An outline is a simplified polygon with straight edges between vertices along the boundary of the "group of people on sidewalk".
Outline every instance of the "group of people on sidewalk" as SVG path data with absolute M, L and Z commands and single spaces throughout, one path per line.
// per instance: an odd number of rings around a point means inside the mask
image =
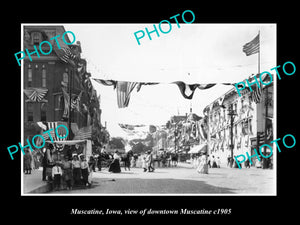
M 91 187 L 92 174 L 95 166 L 95 161 L 91 155 L 88 162 L 83 154 L 73 154 L 71 158 L 67 155 L 63 156 L 60 160 L 54 161 L 51 156 L 51 152 L 48 148 L 44 155 L 42 163 L 43 168 L 42 179 L 44 181 L 50 181 L 53 185 L 53 189 L 56 190 L 64 189 L 71 190 L 75 186 L 80 186 Z

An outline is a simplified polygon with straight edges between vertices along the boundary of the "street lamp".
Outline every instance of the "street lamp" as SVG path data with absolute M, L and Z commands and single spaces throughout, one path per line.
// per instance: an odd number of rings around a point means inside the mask
M 232 169 L 233 161 L 233 147 L 234 149 L 233 142 L 233 126 L 234 118 L 237 114 L 233 109 L 233 104 L 231 104 L 228 110 L 228 114 L 230 117 L 230 130 L 231 142 L 230 146 L 231 154 L 230 166 Z

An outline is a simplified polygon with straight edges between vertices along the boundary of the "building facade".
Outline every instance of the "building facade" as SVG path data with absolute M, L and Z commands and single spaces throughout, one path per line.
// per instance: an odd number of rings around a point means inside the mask
M 251 92 L 248 87 L 242 91 L 240 97 L 238 94 L 235 87 L 230 90 L 207 106 L 205 108 L 203 112 L 206 118 L 208 130 L 207 141 L 209 154 L 220 158 L 222 165 L 227 165 L 229 158 L 243 154 L 246 156 L 246 154 L 253 155 L 255 154 L 255 148 L 259 153 L 259 146 L 270 143 L 273 139 L 273 128 L 274 106 L 273 101 L 274 91 L 273 84 L 266 86 L 264 86 L 259 90 L 256 86 L 252 86 L 253 91 Z M 272 163 L 273 157 L 263 161 L 260 157 L 262 163 L 261 167 L 268 168 L 272 168 Z M 260 162 L 256 158 L 252 158 L 253 166 L 259 166 Z M 266 148 L 261 151 L 266 154 L 271 151 L 267 148 Z
M 74 41 L 74 43 L 68 45 L 60 38 L 66 31 L 63 26 L 24 26 L 23 47 L 32 55 L 24 57 L 23 70 L 23 89 L 24 93 L 23 104 L 24 140 L 42 132 L 42 128 L 51 122 L 66 125 L 69 129 L 69 139 L 73 139 L 79 130 L 84 129 L 88 134 L 85 136 L 81 134 L 82 138 L 92 139 L 92 132 L 99 135 L 94 135 L 94 139 L 101 142 L 101 129 L 104 129 L 101 124 L 101 117 L 100 100 L 90 81 L 90 75 L 87 71 L 87 64 L 86 60 L 81 58 L 81 45 L 79 41 Z M 68 35 L 64 35 L 65 42 L 72 43 Z M 57 44 L 52 37 L 59 36 L 56 40 L 62 49 L 58 49 Z M 50 46 L 46 44 L 39 45 L 45 41 L 50 42 L 52 46 L 52 52 Z M 34 52 L 36 46 L 38 53 Z M 43 52 L 50 54 L 41 54 Z

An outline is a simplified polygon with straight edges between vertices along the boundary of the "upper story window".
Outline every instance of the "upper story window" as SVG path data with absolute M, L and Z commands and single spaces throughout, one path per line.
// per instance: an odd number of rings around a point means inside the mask
M 32 32 L 32 41 L 33 45 L 37 45 L 41 43 L 40 42 L 42 41 L 42 34 L 39 32 Z
M 27 85 L 28 87 L 32 87 L 32 69 L 31 65 L 28 66 L 28 70 Z
M 27 103 L 27 121 L 33 121 L 33 104 L 31 103 Z
M 46 87 L 46 77 L 47 79 L 46 74 L 46 69 L 44 64 L 42 67 L 42 87 Z
M 68 73 L 66 72 L 64 73 L 63 74 L 63 81 L 64 83 L 68 83 Z

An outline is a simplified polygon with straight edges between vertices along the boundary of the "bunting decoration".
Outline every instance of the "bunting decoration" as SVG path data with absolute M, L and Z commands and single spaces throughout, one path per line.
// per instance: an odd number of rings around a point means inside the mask
M 139 92 L 142 86 L 145 85 L 153 85 L 162 84 L 159 82 L 134 82 L 124 81 L 108 80 L 96 78 L 91 78 L 95 81 L 100 84 L 107 86 L 113 86 L 114 90 L 115 88 L 117 92 L 118 106 L 120 108 L 124 108 L 128 106 L 129 104 L 130 96 L 135 87 L 138 93 Z M 178 87 L 183 97 L 190 100 L 193 98 L 194 93 L 197 88 L 201 90 L 205 90 L 213 87 L 218 83 L 199 84 L 201 83 L 189 84 L 184 83 L 186 82 L 180 81 L 177 81 L 169 83 L 172 84 L 176 84 Z M 87 84 L 91 81 L 87 78 L 84 82 L 88 85 L 92 85 L 91 84 Z M 227 85 L 235 85 L 235 83 L 222 83 L 220 84 Z M 220 106 L 222 106 L 222 100 L 224 99 L 220 99 L 220 103 L 219 101 Z
M 24 92 L 28 99 L 27 101 L 33 102 L 37 102 L 46 101 L 48 100 L 44 100 L 44 98 L 48 91 L 48 89 L 44 88 L 36 88 L 30 87 L 32 88 L 24 89 Z
M 114 88 L 115 89 L 117 85 L 117 81 L 111 80 L 106 80 L 93 78 L 93 80 L 94 80 L 99 83 L 106 86 L 113 86 Z
M 194 92 L 199 85 L 198 84 L 194 84 L 188 85 L 190 84 L 185 84 L 184 82 L 180 81 L 175 81 L 177 82 L 173 82 L 178 86 L 180 91 L 184 98 L 188 99 L 192 99 L 192 98 L 194 94 Z

